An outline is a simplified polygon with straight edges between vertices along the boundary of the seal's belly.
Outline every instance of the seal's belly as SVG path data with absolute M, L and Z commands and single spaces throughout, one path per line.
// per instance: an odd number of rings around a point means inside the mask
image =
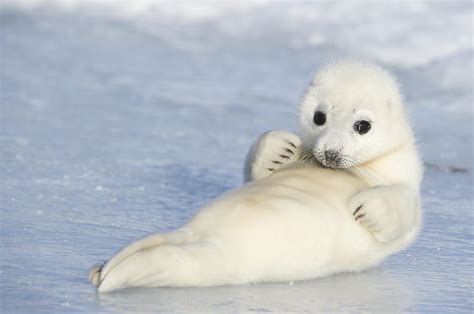
M 313 204 L 324 204 L 330 207 L 339 207 L 347 204 L 348 199 L 361 189 L 367 186 L 363 181 L 340 170 L 336 170 L 320 168 L 290 168 L 278 172 L 267 178 L 244 185 L 241 189 L 236 190 L 237 197 L 244 201 L 249 200 L 255 202 L 255 205 L 261 205 L 266 203 L 291 202 L 298 203 L 303 206 L 314 207 Z
M 366 260 L 367 252 L 374 247 L 373 237 L 353 219 L 351 210 L 347 205 L 349 197 L 365 186 L 363 182 L 343 172 L 323 169 L 284 169 L 267 178 L 249 183 L 239 188 L 226 193 L 200 210 L 187 226 L 193 230 L 199 239 L 215 243 L 225 256 L 231 256 L 230 261 L 238 261 L 238 265 L 231 263 L 227 267 L 239 269 L 245 265 L 249 267 L 256 264 L 256 257 L 261 268 L 256 268 L 256 276 L 269 267 L 288 270 L 289 263 L 295 267 L 290 273 L 294 275 L 303 270 L 314 271 L 323 269 L 329 273 L 334 269 L 347 269 L 358 266 L 360 262 Z
M 249 233 L 252 228 L 265 228 L 270 225 L 283 232 L 287 229 L 303 230 L 309 235 L 316 237 L 320 229 L 336 235 L 341 228 L 359 228 L 358 224 L 353 221 L 352 212 L 347 206 L 349 198 L 366 185 L 362 181 L 342 171 L 318 168 L 289 168 L 278 172 L 267 178 L 249 183 L 239 188 L 225 193 L 200 210 L 191 223 L 199 228 L 201 232 L 207 234 L 217 232 L 241 232 Z M 245 231 L 238 231 L 239 227 Z

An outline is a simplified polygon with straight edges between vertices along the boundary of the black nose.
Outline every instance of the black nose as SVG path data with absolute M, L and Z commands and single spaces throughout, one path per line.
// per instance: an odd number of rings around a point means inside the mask
M 328 150 L 326 151 L 325 152 L 326 161 L 328 162 L 337 162 L 339 159 L 339 155 L 337 151 L 333 150 Z

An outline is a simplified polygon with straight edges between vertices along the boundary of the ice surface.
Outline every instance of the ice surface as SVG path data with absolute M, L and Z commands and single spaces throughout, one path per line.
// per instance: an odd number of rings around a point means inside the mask
M 1 99 L 0 124 L 1 312 L 231 312 L 317 312 L 350 311 L 471 312 L 473 308 L 473 183 L 472 2 L 415 2 L 409 5 L 362 3 L 277 3 L 259 0 L 234 3 L 150 1 L 103 1 L 101 6 L 79 1 L 9 1 L 4 1 L 0 15 Z M 295 129 L 296 104 L 316 68 L 329 60 L 346 56 L 362 57 L 389 66 L 401 81 L 427 167 L 423 188 L 425 227 L 416 243 L 409 250 L 392 256 L 377 268 L 357 274 L 342 274 L 313 281 L 191 289 L 135 289 L 99 296 L 87 281 L 87 269 L 96 261 L 108 258 L 121 246 L 148 233 L 173 228 L 184 222 L 199 206 L 224 191 L 241 184 L 242 165 L 247 148 L 258 134 L 269 129 Z

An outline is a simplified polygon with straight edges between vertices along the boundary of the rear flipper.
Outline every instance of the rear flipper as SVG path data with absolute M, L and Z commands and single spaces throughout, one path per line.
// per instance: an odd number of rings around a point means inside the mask
M 196 286 L 204 286 L 218 284 L 225 278 L 225 265 L 223 256 L 216 246 L 207 242 L 194 242 L 180 245 L 163 245 L 154 247 L 136 252 L 123 259 L 122 262 L 117 265 L 107 273 L 98 286 L 98 291 L 102 293 L 124 288 L 131 287 Z
M 122 249 L 106 263 L 97 263 L 92 266 L 89 271 L 89 280 L 94 286 L 99 286 L 109 273 L 111 271 L 120 264 L 127 258 L 135 253 L 153 248 L 165 244 L 179 244 L 191 241 L 193 240 L 193 235 L 191 231 L 185 229 L 181 229 L 173 232 L 160 234 L 154 234 L 134 242 Z

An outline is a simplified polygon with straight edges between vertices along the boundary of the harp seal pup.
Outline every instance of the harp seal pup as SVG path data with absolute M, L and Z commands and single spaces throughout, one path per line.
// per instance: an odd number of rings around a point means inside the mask
M 179 229 L 165 233 L 150 235 L 123 248 L 105 264 L 96 264 L 89 270 L 89 279 L 102 293 L 128 287 L 198 287 L 242 283 L 311 279 L 340 272 L 359 271 L 376 265 L 388 256 L 403 249 L 414 240 L 420 228 L 421 216 L 419 187 L 422 176 L 422 164 L 417 154 L 414 135 L 408 121 L 397 84 L 387 71 L 376 65 L 346 60 L 327 65 L 317 73 L 301 102 L 299 114 L 299 135 L 283 131 L 270 131 L 259 136 L 248 153 L 244 173 L 246 183 L 241 187 L 225 193 L 199 210 L 192 219 Z

